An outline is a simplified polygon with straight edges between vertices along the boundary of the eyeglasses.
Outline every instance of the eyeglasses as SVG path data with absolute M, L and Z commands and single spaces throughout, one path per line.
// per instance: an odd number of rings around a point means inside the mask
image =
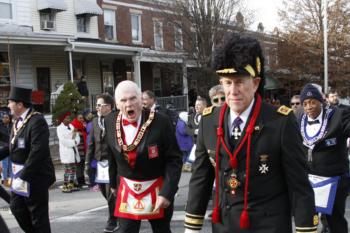
M 295 105 L 300 105 L 300 102 L 292 102 L 291 104 L 292 106 Z
M 223 96 L 219 98 L 220 97 L 217 97 L 213 98 L 213 102 L 216 103 L 218 103 L 220 99 L 222 103 L 223 102 L 225 101 L 225 96 Z
M 96 104 L 96 108 L 100 108 L 104 106 L 107 106 L 109 104 Z

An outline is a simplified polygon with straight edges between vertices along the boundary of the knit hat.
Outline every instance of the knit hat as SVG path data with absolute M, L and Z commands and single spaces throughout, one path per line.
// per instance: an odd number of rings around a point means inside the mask
M 315 99 L 321 102 L 322 103 L 324 101 L 322 95 L 318 89 L 312 84 L 311 85 L 310 83 L 305 85 L 300 94 L 301 103 L 302 103 L 307 99 Z

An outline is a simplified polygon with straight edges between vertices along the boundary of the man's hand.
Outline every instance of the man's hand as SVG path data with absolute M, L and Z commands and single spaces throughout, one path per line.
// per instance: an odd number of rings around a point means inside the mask
M 158 196 L 157 199 L 156 203 L 155 208 L 153 211 L 155 212 L 159 210 L 161 208 L 165 208 L 169 207 L 170 203 L 171 204 L 169 200 L 162 196 Z

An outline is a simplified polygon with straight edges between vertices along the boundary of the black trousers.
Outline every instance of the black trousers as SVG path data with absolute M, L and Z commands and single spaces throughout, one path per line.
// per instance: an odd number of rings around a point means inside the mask
M 0 184 L 0 197 L 8 203 L 10 203 L 10 195 Z
M 1 216 L 0 214 L 0 233 L 10 233 L 10 232 L 5 222 Z
M 164 217 L 162 219 L 150 220 L 149 221 L 151 225 L 153 233 L 171 233 L 170 227 L 170 223 L 173 213 L 173 202 L 169 207 L 165 209 L 164 213 Z M 140 220 L 135 220 L 123 218 L 118 218 L 119 223 L 120 227 L 118 233 L 139 233 L 141 222 Z
M 44 188 L 37 185 L 37 186 L 31 185 L 31 192 L 29 197 L 25 197 L 12 193 L 11 197 L 10 208 L 18 223 L 24 232 L 29 233 L 51 233 L 48 209 L 49 192 L 48 188 Z
M 333 209 L 332 215 L 324 215 L 331 233 L 347 233 L 348 231 L 348 224 L 345 215 L 346 202 L 348 191 L 349 182 L 347 177 L 343 176 L 340 180 L 337 188 Z
M 109 184 L 99 184 L 100 189 L 102 194 L 107 201 L 108 205 L 109 213 L 109 220 L 114 220 L 118 219 L 114 216 L 114 212 L 116 203 L 116 199 L 115 195 L 111 192 Z

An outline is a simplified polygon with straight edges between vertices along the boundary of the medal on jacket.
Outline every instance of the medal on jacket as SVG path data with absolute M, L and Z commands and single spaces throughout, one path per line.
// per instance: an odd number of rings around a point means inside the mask
M 154 111 L 150 111 L 150 113 L 147 121 L 144 123 L 136 136 L 136 138 L 132 144 L 128 145 L 124 144 L 122 137 L 121 127 L 121 123 L 122 115 L 120 112 L 117 117 L 116 124 L 117 141 L 119 145 L 122 149 L 124 153 L 130 152 L 136 149 L 136 148 L 142 139 L 146 130 L 154 119 Z
M 235 195 L 236 193 L 236 189 L 239 187 L 240 183 L 238 179 L 237 180 L 237 175 L 234 170 L 230 175 L 230 177 L 227 182 L 227 183 L 231 190 L 230 191 L 231 195 Z
M 11 144 L 13 145 L 15 141 L 15 139 L 19 131 L 23 128 L 24 128 L 29 119 L 34 115 L 38 113 L 34 111 L 31 111 L 29 115 L 27 115 L 27 116 L 24 120 L 21 126 L 18 128 L 15 127 L 16 124 L 13 124 L 13 136 L 11 140 Z

